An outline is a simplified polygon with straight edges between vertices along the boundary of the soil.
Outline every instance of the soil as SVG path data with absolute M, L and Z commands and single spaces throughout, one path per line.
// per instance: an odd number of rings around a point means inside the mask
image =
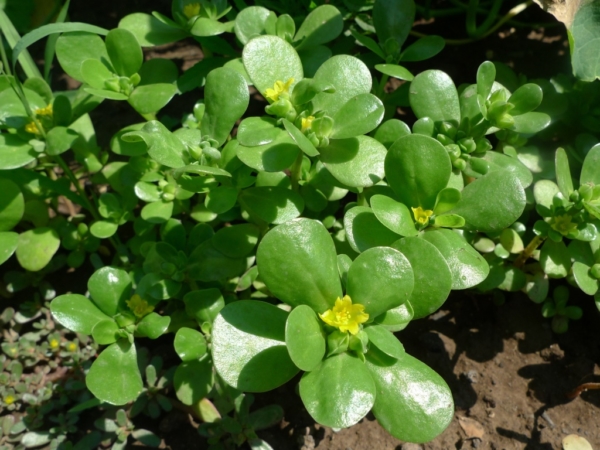
M 454 419 L 446 431 L 432 442 L 420 445 L 405 444 L 393 438 L 370 416 L 351 428 L 335 432 L 314 422 L 304 408 L 297 394 L 294 381 L 270 393 L 256 395 L 256 407 L 278 402 L 285 409 L 285 418 L 279 425 L 258 433 L 276 450 L 374 450 L 521 449 L 559 449 L 563 438 L 570 434 L 578 434 L 588 440 L 593 448 L 600 449 L 600 390 L 591 390 L 572 400 L 565 397 L 567 393 L 583 383 L 600 382 L 600 317 L 591 297 L 576 298 L 573 302 L 584 309 L 583 319 L 572 323 L 568 333 L 559 336 L 552 332 L 548 321 L 541 316 L 540 307 L 520 294 L 509 295 L 504 305 L 496 306 L 490 298 L 470 292 L 458 292 L 453 294 L 440 311 L 427 318 L 416 321 L 398 335 L 408 352 L 434 368 L 448 383 L 453 393 L 456 409 Z M 449 46 L 434 59 L 409 65 L 413 73 L 432 68 L 444 70 L 458 83 L 474 82 L 477 66 L 487 58 L 504 62 L 531 79 L 570 71 L 568 48 L 564 28 L 560 25 L 532 30 L 508 24 L 486 40 L 459 46 Z M 170 0 L 104 2 L 87 2 L 76 0 L 71 5 L 70 20 L 92 23 L 108 28 L 116 27 L 120 18 L 129 13 L 159 11 L 169 15 Z M 143 427 L 151 429 L 164 439 L 162 447 L 176 450 L 208 448 L 187 415 L 178 409 L 155 421 L 144 419 Z M 125 103 L 105 101 L 93 114 L 101 145 L 105 147 L 113 133 L 125 126 L 140 120 Z M 192 40 L 147 51 L 146 57 L 173 57 L 184 71 L 203 56 Z M 414 29 L 424 33 L 435 33 L 449 38 L 464 37 L 464 24 L 460 21 L 422 22 Z M 532 5 L 518 20 L 530 23 L 554 23 L 553 18 Z M 197 93 L 190 99 L 170 105 L 168 113 L 178 118 L 201 96 Z M 63 89 L 76 86 L 66 76 L 56 72 L 53 78 L 57 89 Z M 506 9 L 517 3 L 507 1 Z

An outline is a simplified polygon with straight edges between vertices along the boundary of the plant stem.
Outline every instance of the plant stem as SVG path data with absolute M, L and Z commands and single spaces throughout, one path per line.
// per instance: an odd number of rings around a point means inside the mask
M 591 389 L 600 389 L 600 383 L 597 383 L 591 382 L 589 383 L 585 383 L 579 386 L 572 391 L 566 394 L 567 398 L 573 399 L 579 396 L 581 393 Z
M 517 5 L 510 10 L 492 27 L 485 33 L 475 38 L 461 39 L 445 39 L 446 44 L 451 45 L 462 45 L 469 44 L 482 39 L 493 33 L 505 23 L 510 20 L 515 16 L 519 14 L 533 4 L 533 0 L 526 0 L 526 1 Z M 410 34 L 417 37 L 427 37 L 429 35 L 412 30 L 411 29 Z
M 11 70 L 7 56 L 4 46 L 2 35 L 0 32 L 0 54 L 2 61 L 3 65 L 3 69 L 6 74 L 10 76 L 11 74 Z
M 546 238 L 541 236 L 536 235 L 525 248 L 514 262 L 514 266 L 517 268 L 521 268 L 530 257 L 537 248 Z
M 299 191 L 299 181 L 301 177 L 302 171 L 303 152 L 300 150 L 296 160 L 292 166 L 290 174 L 291 174 L 291 182 L 293 190 L 297 192 Z
M 385 93 L 385 85 L 386 85 L 389 78 L 389 76 L 384 74 L 383 74 L 380 81 L 378 88 L 377 97 L 379 97 L 379 99 L 383 101 L 383 97 Z
M 60 155 L 55 155 L 54 157 L 57 162 L 76 189 L 85 204 L 81 206 L 85 206 L 90 212 L 95 220 L 99 220 L 100 217 L 96 209 L 89 200 L 89 199 L 83 190 L 77 179 L 66 163 L 61 157 Z

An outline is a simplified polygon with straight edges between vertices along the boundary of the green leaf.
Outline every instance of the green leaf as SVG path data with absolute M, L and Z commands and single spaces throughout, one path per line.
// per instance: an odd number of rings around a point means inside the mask
M 292 310 L 288 316 L 285 329 L 285 339 L 288 351 L 291 359 L 297 367 L 304 371 L 311 371 L 317 367 L 325 355 L 326 347 L 326 343 L 321 323 L 314 310 L 310 307 L 306 305 L 299 305 Z
M 512 94 L 507 102 L 515 106 L 510 111 L 511 115 L 516 116 L 524 114 L 534 110 L 541 104 L 543 97 L 543 91 L 539 85 L 532 83 L 528 83 L 521 86 Z
M 321 5 L 311 11 L 306 17 L 297 32 L 294 38 L 294 43 L 298 43 L 297 50 L 312 48 L 331 41 L 338 37 L 343 32 L 343 18 L 341 13 L 335 6 L 329 5 Z
M 189 259 L 188 273 L 190 278 L 194 280 L 207 281 L 214 281 L 231 278 L 240 275 L 247 269 L 246 258 L 230 258 L 225 255 L 215 248 L 212 238 L 203 243 L 190 254 Z
M 171 321 L 171 317 L 167 316 L 162 316 L 154 312 L 152 312 L 143 317 L 143 319 L 137 324 L 136 333 L 142 336 L 152 339 L 156 339 L 166 333 Z
M 290 167 L 294 162 L 298 156 L 299 150 L 295 141 L 284 130 L 276 129 L 279 131 L 276 139 L 266 144 L 250 147 L 239 145 L 237 149 L 237 156 L 243 163 L 259 171 L 274 172 L 280 172 Z
M 323 425 L 335 428 L 346 428 L 358 423 L 372 408 L 376 395 L 376 388 L 372 378 L 363 362 L 347 353 L 342 353 L 326 359 L 314 370 L 303 375 L 299 385 L 300 396 L 307 410 L 314 420 Z
M 109 221 L 99 220 L 91 224 L 90 228 L 90 232 L 93 236 L 98 238 L 103 239 L 109 238 L 115 234 L 118 228 L 118 224 Z
M 564 242 L 555 242 L 548 238 L 541 249 L 540 256 L 540 265 L 549 278 L 562 278 L 566 277 L 571 267 L 571 259 L 567 248 Z
M 337 112 L 333 117 L 334 125 L 330 137 L 332 139 L 344 139 L 353 137 L 368 133 L 377 127 L 383 118 L 385 109 L 380 99 L 372 94 L 369 93 L 365 94 L 360 94 L 347 101 Z
M 375 65 L 375 69 L 380 72 L 386 75 L 402 80 L 411 81 L 414 79 L 414 75 L 407 69 L 402 66 L 395 64 L 379 64 Z
M 510 171 L 519 179 L 524 189 L 530 186 L 533 181 L 533 175 L 529 168 L 526 166 L 517 158 L 494 151 L 487 151 L 482 159 L 487 162 L 489 167 L 488 172 L 497 171 Z
M 328 146 L 320 149 L 321 154 L 320 159 L 330 173 L 339 181 L 346 186 L 359 187 L 369 187 L 381 181 L 384 176 L 384 162 L 387 153 L 385 147 L 376 140 L 368 136 L 359 136 L 346 139 L 332 139 Z
M 108 65 L 109 58 L 104 41 L 96 34 L 85 32 L 69 32 L 61 35 L 58 39 L 56 45 L 56 55 L 62 69 L 71 77 L 79 81 L 83 81 L 83 76 L 81 72 L 82 62 L 88 59 L 96 59 L 106 61 Z
M 579 9 L 575 14 L 571 25 L 569 39 L 572 51 L 572 63 L 574 75 L 584 81 L 593 81 L 600 76 L 598 66 L 600 62 L 600 56 L 596 51 L 600 37 L 600 22 L 598 18 L 600 14 L 600 6 L 596 1 L 581 3 Z
M 276 21 L 276 14 L 261 6 L 249 6 L 246 8 L 242 9 L 236 17 L 234 29 L 236 36 L 243 45 L 247 44 L 251 39 L 265 33 L 265 29 L 269 21 Z
M 166 83 L 154 83 L 156 84 L 142 85 L 135 88 L 129 97 L 128 100 L 132 107 L 140 114 L 152 114 L 157 112 L 169 103 L 177 92 L 177 88 L 174 84 Z
M 435 139 L 421 135 L 408 135 L 397 140 L 390 148 L 385 160 L 385 171 L 389 185 L 393 188 L 401 202 L 410 207 L 416 207 L 420 206 L 424 209 L 433 209 L 438 193 L 447 186 L 452 168 L 448 153 L 442 144 Z
M 31 145 L 24 141 L 16 135 L 3 133 L 4 134 L 0 134 L 0 154 L 2 154 L 2 158 L 0 160 L 0 170 L 10 170 L 22 167 L 30 163 L 36 159 L 38 155 L 33 149 Z
M 458 290 L 465 289 L 475 286 L 487 278 L 489 271 L 489 266 L 485 259 L 458 234 L 450 230 L 440 229 L 425 232 L 421 237 L 435 246 L 445 259 L 452 275 L 452 290 Z
M 118 27 L 129 30 L 134 35 L 141 46 L 148 47 L 166 44 L 180 40 L 187 36 L 185 30 L 171 26 L 148 14 L 142 13 L 134 13 L 126 16 L 120 20 Z
M 26 448 L 33 448 L 48 444 L 51 440 L 52 436 L 49 432 L 41 432 L 31 431 L 26 433 L 22 436 L 20 440 L 22 445 Z
M 138 368 L 136 350 L 135 346 L 127 340 L 120 340 L 106 348 L 93 363 L 86 377 L 86 385 L 95 397 L 107 403 L 115 405 L 123 405 L 137 398 L 143 388 L 142 378 Z
M 125 270 L 114 267 L 104 267 L 94 272 L 88 281 L 88 289 L 93 302 L 99 307 L 102 312 L 111 317 L 116 315 L 120 309 L 126 309 L 126 300 L 130 299 L 132 284 L 129 274 Z
M 89 94 L 93 96 L 99 97 L 103 99 L 108 99 L 120 101 L 129 99 L 125 94 L 104 89 L 99 89 L 88 87 L 83 87 L 84 91 Z
M 317 312 L 322 313 L 333 306 L 337 297 L 342 297 L 342 292 L 337 267 L 336 251 L 333 241 L 325 227 L 319 222 L 308 219 L 298 219 L 274 228 L 266 234 L 259 245 L 257 252 L 257 261 L 260 277 L 274 296 L 294 307 L 301 305 L 308 305 Z
M 557 183 L 561 192 L 565 198 L 568 198 L 574 189 L 570 170 L 568 157 L 566 151 L 562 148 L 557 148 L 555 158 L 556 175 Z
M 518 133 L 528 135 L 532 135 L 541 131 L 548 127 L 551 122 L 551 118 L 548 114 L 540 112 L 529 112 L 518 116 L 514 116 L 514 123 L 512 130 Z
M 434 214 L 442 214 L 450 210 L 460 201 L 461 197 L 461 193 L 456 189 L 449 187 L 440 191 L 437 196 L 435 205 L 434 210 Z
M 87 335 L 91 335 L 94 327 L 98 322 L 111 319 L 99 309 L 87 298 L 78 294 L 67 294 L 56 297 L 50 304 L 50 309 L 53 316 L 56 321 L 66 328 L 74 332 Z
M 344 217 L 344 227 L 348 241 L 353 250 L 359 253 L 367 250 L 373 247 L 388 246 L 401 237 L 392 231 L 381 223 L 370 208 L 361 206 L 357 206 L 348 210 Z
M 123 28 L 117 28 L 110 31 L 106 36 L 105 43 L 108 54 L 113 67 L 118 75 L 129 77 L 138 72 L 142 65 L 143 61 L 143 54 L 139 44 L 135 36 L 129 31 Z
M 304 202 L 301 196 L 297 193 L 288 189 L 277 187 L 255 187 L 246 189 L 240 194 L 239 199 L 240 205 L 252 215 L 268 223 L 279 224 L 284 223 L 300 216 L 304 208 Z
M 75 131 L 65 127 L 58 126 L 51 129 L 46 136 L 46 153 L 52 156 L 59 155 L 72 148 L 73 145 L 79 136 Z
M 408 299 L 413 310 L 413 318 L 418 319 L 431 314 L 441 307 L 448 297 L 453 286 L 453 277 L 445 258 L 435 246 L 426 240 L 418 237 L 407 237 L 393 243 L 391 247 L 400 251 L 408 260 L 412 268 L 414 276 L 414 288 L 411 295 Z
M 183 143 L 162 124 L 159 121 L 153 120 L 146 123 L 140 132 L 133 131 L 127 134 L 123 135 L 123 139 L 130 142 L 134 142 L 142 140 L 148 145 L 148 153 L 150 157 L 159 163 L 168 167 L 175 168 L 183 168 L 186 164 L 184 157 L 186 149 Z
M 141 217 L 148 222 L 153 223 L 163 223 L 170 219 L 172 215 L 174 206 L 173 202 L 161 201 L 157 201 L 148 204 L 143 207 L 141 213 Z
M 183 327 L 176 332 L 174 343 L 174 347 L 176 352 L 183 362 L 187 362 L 200 359 L 207 353 L 207 343 L 203 334 L 198 331 L 191 328 Z
M 303 69 L 299 56 L 291 45 L 285 41 L 275 36 L 259 36 L 248 42 L 244 47 L 242 55 L 244 65 L 256 89 L 263 95 L 268 88 L 272 89 L 276 81 L 281 81 L 285 84 L 289 79 L 293 79 L 292 86 L 303 78 Z
M 92 336 L 95 342 L 100 345 L 108 345 L 113 343 L 117 341 L 119 328 L 117 324 L 112 318 L 108 320 L 103 320 L 99 322 L 93 327 L 92 332 Z
M 371 197 L 370 202 L 373 212 L 379 221 L 393 232 L 401 236 L 415 236 L 418 234 L 411 214 L 408 208 L 403 204 L 396 201 L 391 198 L 384 195 L 375 195 Z
M 433 370 L 418 360 L 405 353 L 400 357 L 395 359 L 376 349 L 372 349 L 366 355 L 367 359 L 366 366 L 374 381 L 377 391 L 377 395 L 373 408 L 373 412 L 379 423 L 393 436 L 404 441 L 419 443 L 428 442 L 443 432 L 450 423 L 454 415 L 454 406 L 452 394 L 446 382 Z
M 387 355 L 397 359 L 402 357 L 405 353 L 404 347 L 396 337 L 388 330 L 384 326 L 378 325 L 371 325 L 364 329 L 369 338 L 369 343 L 373 345 Z
M 260 235 L 260 229 L 254 224 L 247 223 L 222 228 L 214 234 L 213 241 L 215 248 L 225 255 L 231 258 L 242 258 L 250 255 L 257 243 Z
M 435 122 L 451 122 L 457 125 L 460 123 L 461 115 L 458 93 L 452 79 L 444 72 L 437 70 L 428 70 L 417 75 L 411 83 L 409 97 L 411 107 L 418 118 L 429 117 Z
M 179 77 L 179 70 L 176 64 L 171 60 L 167 59 L 155 58 L 144 62 L 139 72 L 141 79 L 139 86 L 143 86 L 160 83 L 175 84 Z
M 422 61 L 431 58 L 441 52 L 445 46 L 445 41 L 442 37 L 434 35 L 429 35 L 421 38 L 406 48 L 400 56 L 400 61 L 405 62 L 411 62 Z
M 587 265 L 577 261 L 573 262 L 573 275 L 578 286 L 585 294 L 590 295 L 595 295 L 599 288 L 599 281 L 595 278 L 590 275 L 590 267 Z
M 214 382 L 212 362 L 208 357 L 201 360 L 197 360 L 181 363 L 176 369 L 173 380 L 177 398 L 186 405 L 191 406 L 197 405 L 202 399 L 206 397 L 211 390 Z
M 377 0 L 373 7 L 373 23 L 380 43 L 384 46 L 389 39 L 393 39 L 397 45 L 398 50 L 402 47 L 412 27 L 415 16 L 415 4 L 413 0 Z
M 500 231 L 514 223 L 522 215 L 526 202 L 526 196 L 521 183 L 516 176 L 507 171 L 493 171 L 469 184 L 463 190 L 461 199 L 451 212 L 462 216 L 465 220 L 468 229 L 491 233 Z
M 52 259 L 60 245 L 60 238 L 56 230 L 46 227 L 31 229 L 21 234 L 20 233 L 16 251 L 16 256 L 19 263 L 24 269 L 34 272 L 43 269 Z
M 312 143 L 294 124 L 290 122 L 286 119 L 282 119 L 282 122 L 286 130 L 290 136 L 296 144 L 307 156 L 311 157 L 318 156 L 319 152 Z
M 582 185 L 588 183 L 592 183 L 595 185 L 600 185 L 600 145 L 596 145 L 590 149 L 585 159 L 581 170 L 580 183 Z M 1 146 L 0 149 L 1 152 Z
M 243 115 L 249 104 L 249 93 L 247 84 L 242 75 L 232 69 L 224 67 L 212 70 L 206 78 L 206 82 L 204 92 L 204 96 L 206 108 L 201 123 L 201 130 L 203 135 L 207 135 L 217 141 L 219 147 L 225 142 L 238 119 Z
M 268 144 L 274 141 L 282 134 L 280 128 L 276 126 L 277 122 L 274 118 L 266 116 L 260 117 L 248 117 L 242 120 L 238 127 L 236 137 L 239 143 L 244 146 L 251 147 Z
M 288 381 L 299 371 L 291 360 L 285 345 L 285 325 L 288 315 L 285 311 L 265 302 L 243 300 L 231 303 L 222 310 L 214 321 L 212 335 L 212 354 L 216 370 L 227 383 L 237 389 L 247 392 L 265 392 L 276 388 Z
M 354 261 L 348 270 L 346 292 L 352 299 L 354 303 L 365 305 L 365 312 L 373 319 L 387 311 L 401 305 L 410 298 L 414 285 L 414 277 L 411 265 L 407 258 L 399 251 L 391 248 L 380 247 L 369 249 L 360 254 Z
M 112 70 L 108 68 L 104 63 L 97 59 L 87 59 L 81 63 L 81 73 L 84 82 L 88 84 L 93 88 L 97 90 L 105 90 L 105 82 L 114 77 Z M 109 91 L 113 94 L 121 95 L 121 94 L 113 91 Z
M 333 86 L 336 92 L 322 92 L 316 95 L 312 100 L 314 112 L 321 110 L 331 117 L 332 117 L 340 110 L 342 106 L 352 98 L 360 94 L 365 94 L 371 92 L 372 82 L 371 75 L 368 68 L 363 62 L 356 58 L 348 55 L 335 55 L 322 64 L 314 75 L 313 82 L 325 86 Z
M 7 261 L 12 255 L 15 251 L 18 244 L 19 236 L 17 233 L 9 231 L 0 231 L 0 265 Z
M 207 209 L 218 214 L 225 213 L 235 206 L 238 195 L 238 191 L 235 187 L 229 186 L 220 186 L 210 190 L 205 199 L 205 205 Z
M 219 289 L 213 288 L 205 289 L 195 290 L 187 293 L 183 298 L 185 305 L 186 313 L 197 321 L 200 325 L 205 322 L 212 323 L 220 311 L 225 305 L 224 299 Z
M 203 17 L 200 17 L 195 20 L 193 25 L 190 30 L 190 34 L 194 36 L 201 37 L 206 37 L 215 36 L 223 33 L 227 31 L 231 31 L 231 27 L 226 23 L 222 23 L 218 21 Z
M 382 143 L 388 150 L 396 140 L 404 136 L 411 134 L 411 131 L 407 124 L 400 120 L 396 119 L 390 119 L 385 121 L 378 127 L 373 135 L 375 139 Z
M 0 178 L 0 191 L 2 194 L 0 197 L 0 231 L 9 231 L 20 222 L 25 211 L 25 204 L 23 195 L 17 184 L 7 179 Z
M 490 61 L 484 61 L 479 67 L 477 73 L 477 78 L 476 91 L 477 95 L 482 97 L 485 100 L 487 100 L 492 90 L 496 76 L 496 68 L 494 64 Z

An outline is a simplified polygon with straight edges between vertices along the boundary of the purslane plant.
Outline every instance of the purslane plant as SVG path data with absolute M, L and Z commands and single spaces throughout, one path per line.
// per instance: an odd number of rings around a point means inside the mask
M 452 290 L 528 289 L 532 280 L 567 276 L 588 295 L 598 291 L 597 227 L 597 146 L 586 153 L 578 188 L 573 184 L 565 151 L 556 152 L 557 183 L 535 180 L 521 158 L 528 140 L 552 123 L 543 106 L 544 89 L 532 82 L 509 89 L 497 80 L 496 65 L 485 61 L 478 70 L 475 84 L 457 87 L 446 73 L 431 69 L 414 76 L 397 63 L 425 59 L 443 48 L 440 39 L 422 39 L 401 51 L 415 15 L 412 1 L 377 0 L 373 8 L 372 28 L 357 16 L 352 20 L 365 31 L 374 31 L 380 43 L 352 28 L 345 36 L 343 14 L 331 4 L 316 7 L 300 21 L 255 5 L 236 13 L 223 1 L 201 2 L 173 1 L 173 18 L 132 14 L 114 30 L 91 29 L 81 24 L 45 29 L 45 33 L 63 33 L 56 42 L 56 55 L 64 71 L 84 84 L 74 93 L 52 93 L 45 81 L 31 76 L 25 83 L 7 74 L 0 79 L 0 135 L 7 158 L 0 161 L 0 188 L 9 195 L 0 200 L 0 264 L 15 254 L 22 267 L 37 275 L 50 270 L 62 243 L 70 267 L 80 267 L 89 258 L 96 269 L 88 281 L 88 293 L 60 295 L 50 304 L 54 320 L 104 346 L 87 374 L 86 385 L 99 400 L 121 406 L 133 401 L 137 412 L 154 392 L 152 369 L 145 389 L 136 356 L 139 340 L 171 335 L 180 363 L 169 371 L 177 399 L 210 425 L 202 429 L 216 444 L 228 432 L 236 444 L 258 441 L 249 424 L 270 421 L 249 418 L 244 392 L 266 392 L 287 382 L 302 370 L 299 395 L 316 422 L 335 428 L 350 427 L 371 411 L 388 432 L 404 441 L 428 442 L 444 430 L 453 416 L 452 394 L 439 374 L 406 353 L 394 333 L 440 308 Z M 126 100 L 145 120 L 123 128 L 110 140 L 110 154 L 98 148 L 89 112 L 104 99 Z M 168 42 L 195 35 L 207 58 L 181 76 L 171 60 L 144 60 L 141 47 Z M 559 332 L 580 313 L 560 290 L 543 307 Z M 177 125 L 159 112 L 176 94 L 195 95 L 202 85 L 203 95 Z M 347 55 L 323 45 L 336 41 L 358 42 L 374 54 Z M 417 119 L 411 126 L 392 116 L 396 104 L 409 104 Z M 251 88 L 261 95 L 265 114 L 248 114 Z M 410 81 L 397 93 L 383 94 L 388 75 Z M 545 237 L 539 266 L 522 268 Z M 60 156 L 71 149 L 80 169 L 73 171 Z M 59 208 L 59 197 L 74 209 L 67 220 Z M 234 32 L 240 51 L 218 35 Z M 529 230 L 534 202 L 541 221 Z M 532 245 L 522 245 L 533 229 L 538 236 Z M 372 80 L 372 67 L 385 75 L 377 81 Z M 161 409 L 170 408 L 157 393 Z M 44 33 L 23 38 L 27 44 Z M 86 191 L 80 183 L 91 175 Z

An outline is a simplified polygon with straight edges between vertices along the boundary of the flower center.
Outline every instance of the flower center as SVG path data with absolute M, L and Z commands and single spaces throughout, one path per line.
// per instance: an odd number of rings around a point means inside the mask
M 337 297 L 334 307 L 319 315 L 320 318 L 327 324 L 338 329 L 343 332 L 349 332 L 355 336 L 360 330 L 360 324 L 365 323 L 370 315 L 364 312 L 364 305 L 358 304 L 353 304 L 351 298 L 347 295 L 341 299 Z
M 415 221 L 419 224 L 423 226 L 427 225 L 431 216 L 434 212 L 431 210 L 425 210 L 420 206 L 416 208 L 412 207 L 411 207 Z
M 273 88 L 267 88 L 265 92 L 265 97 L 273 102 L 278 101 L 280 96 L 284 95 L 287 96 L 290 87 L 293 83 L 295 79 L 291 78 L 284 82 L 280 80 L 276 81 Z

